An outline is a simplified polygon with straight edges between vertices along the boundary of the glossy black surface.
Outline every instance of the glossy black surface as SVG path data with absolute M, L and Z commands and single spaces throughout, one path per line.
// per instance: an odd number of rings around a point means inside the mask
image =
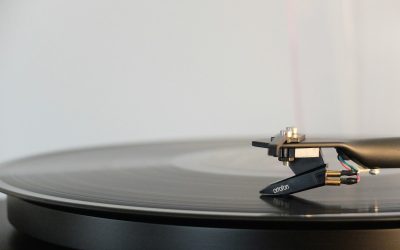
M 53 250 L 71 250 L 70 248 L 66 248 L 47 243 L 33 238 L 19 232 L 10 224 L 7 218 L 7 204 L 5 199 L 0 199 L 0 250 L 25 250 L 30 249 Z
M 194 226 L 177 225 L 173 222 L 169 224 L 163 224 L 159 221 L 147 222 L 106 218 L 96 214 L 83 214 L 78 211 L 67 211 L 62 208 L 51 207 L 29 202 L 16 198 L 8 197 L 8 216 L 10 220 L 20 231 L 46 241 L 76 249 L 95 250 L 165 249 L 191 249 L 195 250 L 210 249 L 230 249 L 234 250 L 253 249 L 277 249 L 281 250 L 296 249 L 319 249 L 334 250 L 339 249 L 343 250 L 358 249 L 371 250 L 375 249 L 396 250 L 400 247 L 400 229 L 390 227 L 376 229 L 364 228 L 359 223 L 341 224 L 336 228 L 327 227 L 326 223 L 301 222 L 301 226 L 297 228 L 272 228 L 268 229 L 262 228 L 233 228 L 226 225 L 219 227 L 213 227 L 207 224 Z M 4 250 L 31 249 L 59 249 L 53 245 L 47 244 L 18 233 L 12 233 L 10 238 L 6 238 L 5 245 L 0 245 L 0 249 Z M 292 202 L 299 202 L 304 206 L 304 201 L 296 200 Z M 359 228 L 348 228 L 353 224 Z
M 362 176 L 361 183 L 352 186 L 324 187 L 300 193 L 291 198 L 261 200 L 258 192 L 268 184 L 294 174 L 274 158 L 268 157 L 264 149 L 259 149 L 251 147 L 251 139 L 247 140 L 233 140 L 114 146 L 71 151 L 38 156 L 7 163 L 0 166 L 0 190 L 10 195 L 34 201 L 65 206 L 117 213 L 141 214 L 171 217 L 211 219 L 215 220 L 286 221 L 398 221 L 400 217 L 400 172 L 395 169 L 382 170 L 382 174 L 378 176 Z M 333 152 L 325 152 L 330 169 L 340 169 Z

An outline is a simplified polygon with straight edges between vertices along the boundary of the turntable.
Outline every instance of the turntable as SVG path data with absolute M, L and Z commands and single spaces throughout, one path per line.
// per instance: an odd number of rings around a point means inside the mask
M 310 249 L 399 249 L 400 245 L 400 181 L 400 169 L 382 169 L 378 177 L 365 174 L 357 185 L 343 185 L 339 188 L 326 185 L 292 195 L 280 196 L 260 196 L 260 189 L 292 174 L 290 167 L 283 166 L 273 157 L 268 157 L 265 150 L 252 147 L 250 138 L 244 139 L 188 141 L 133 145 L 108 146 L 58 152 L 30 157 L 5 163 L 0 166 L 0 190 L 7 195 L 8 220 L 21 234 L 63 247 L 82 249 Z M 341 167 L 336 158 L 337 152 L 332 149 L 324 150 L 324 158 L 328 167 Z

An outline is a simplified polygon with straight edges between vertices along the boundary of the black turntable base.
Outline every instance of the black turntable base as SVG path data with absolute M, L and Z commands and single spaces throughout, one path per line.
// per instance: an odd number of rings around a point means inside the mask
M 290 170 L 267 156 L 264 150 L 251 148 L 249 140 L 226 140 L 103 147 L 56 153 L 32 157 L 0 165 L 0 190 L 7 194 L 8 217 L 11 223 L 21 234 L 61 246 L 82 249 L 323 249 L 400 249 L 400 192 L 400 170 L 383 170 L 379 176 L 363 176 L 358 186 L 324 187 L 282 198 L 260 198 L 259 190 L 274 181 L 291 175 Z M 332 154 L 328 163 L 331 167 L 339 168 Z M 8 249 L 18 249 L 9 245 Z

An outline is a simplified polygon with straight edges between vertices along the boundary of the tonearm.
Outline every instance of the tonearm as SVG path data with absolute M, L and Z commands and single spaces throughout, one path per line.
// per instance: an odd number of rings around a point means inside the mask
M 358 183 L 360 179 L 359 173 L 366 171 L 373 175 L 379 174 L 379 168 L 396 168 L 400 167 L 400 138 L 382 138 L 351 140 L 328 140 L 306 139 L 305 135 L 298 133 L 297 128 L 289 127 L 272 137 L 269 141 L 253 141 L 252 145 L 256 147 L 268 148 L 268 155 L 275 157 L 294 172 L 294 176 L 271 184 L 259 192 L 263 195 L 276 196 L 286 195 L 322 186 L 327 185 L 339 186 L 342 184 L 353 185 Z M 345 168 L 342 170 L 328 170 L 321 153 L 321 148 L 333 148 L 337 151 L 339 163 Z M 348 163 L 349 160 L 353 161 L 355 164 Z

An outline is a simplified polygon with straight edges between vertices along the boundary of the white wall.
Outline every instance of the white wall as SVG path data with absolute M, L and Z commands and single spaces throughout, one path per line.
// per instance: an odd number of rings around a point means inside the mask
M 219 0 L 185 1 L 140 0 L 132 1 L 22 1 L 0 0 L 0 161 L 28 154 L 64 148 L 109 143 L 271 134 L 285 126 L 295 124 L 307 133 L 334 134 L 400 135 L 398 112 L 399 101 L 400 29 L 400 1 L 267 1 L 263 0 L 231 1 Z

